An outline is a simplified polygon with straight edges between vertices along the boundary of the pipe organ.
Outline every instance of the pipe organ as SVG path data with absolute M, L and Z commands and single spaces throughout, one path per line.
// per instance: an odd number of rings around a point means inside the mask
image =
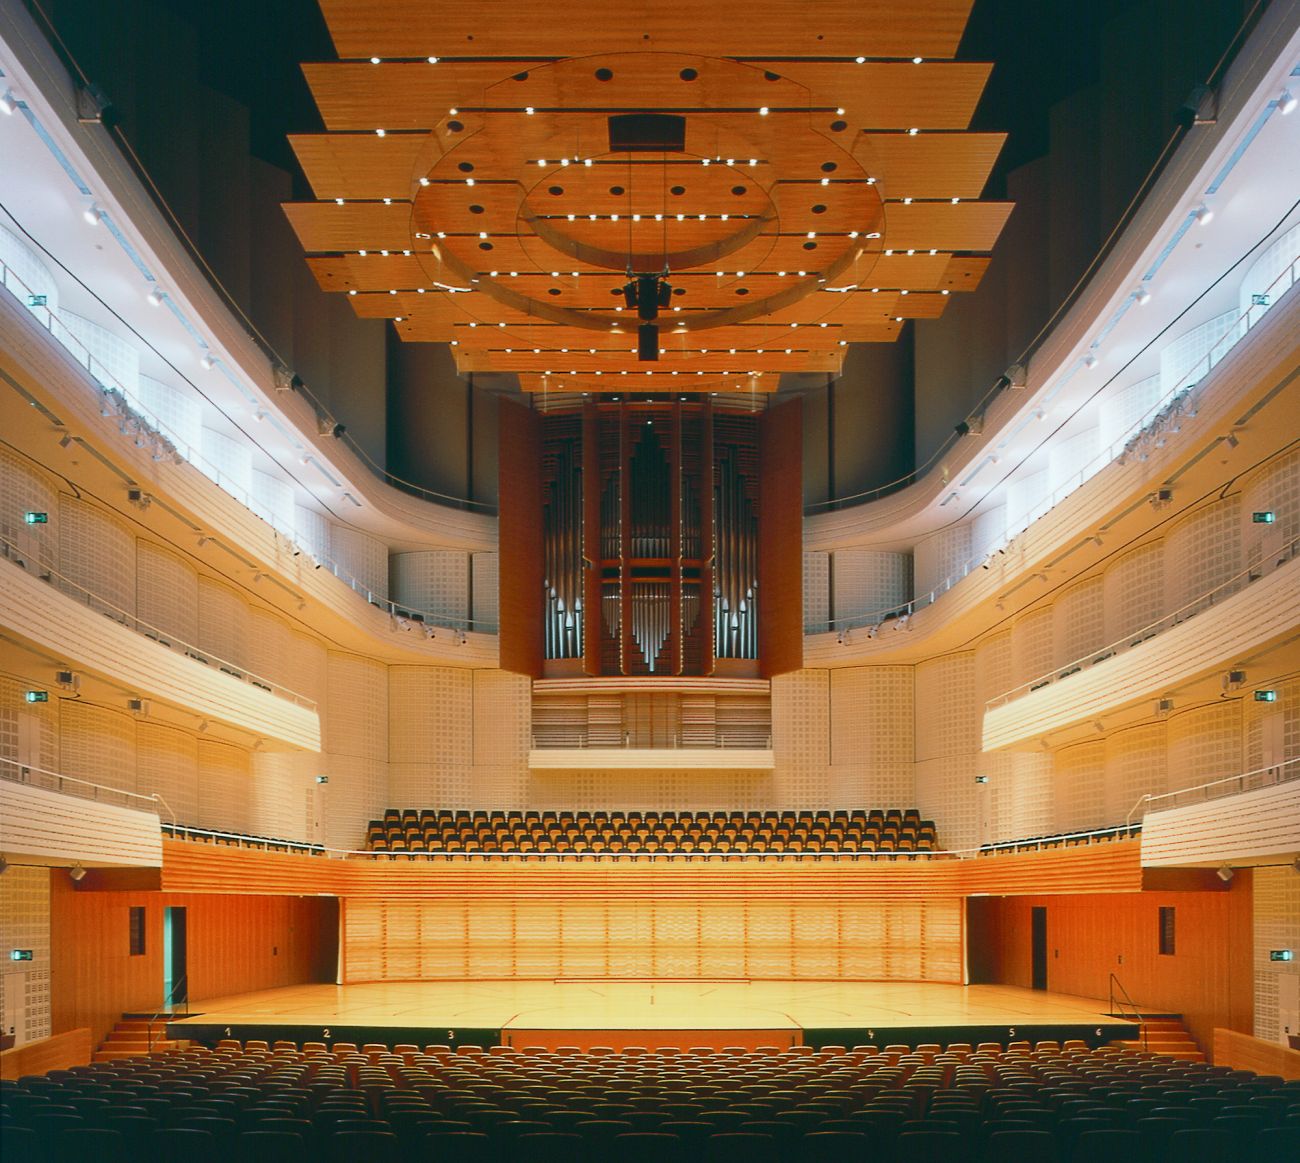
M 757 674 L 760 645 L 759 621 L 760 415 L 717 407 L 706 397 L 693 400 L 591 401 L 578 410 L 546 413 L 540 420 L 541 451 L 543 658 L 547 673 L 566 673 L 565 660 L 581 660 L 581 670 L 590 675 L 645 676 Z

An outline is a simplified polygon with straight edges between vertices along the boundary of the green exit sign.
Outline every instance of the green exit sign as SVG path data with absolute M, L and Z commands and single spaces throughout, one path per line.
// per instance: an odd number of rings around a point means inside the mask
M 27 949 L 12 949 L 10 955 L 10 959 L 15 962 L 22 961 L 33 961 L 33 950 Z
M 1271 962 L 1289 962 L 1293 960 L 1293 951 L 1289 949 L 1270 950 L 1269 957 Z

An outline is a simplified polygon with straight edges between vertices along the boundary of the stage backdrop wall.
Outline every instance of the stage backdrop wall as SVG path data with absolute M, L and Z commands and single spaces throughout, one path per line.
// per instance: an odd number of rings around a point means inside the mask
M 907 900 L 797 899 L 740 891 L 723 899 L 684 896 L 671 899 L 572 898 L 534 899 L 444 897 L 424 900 L 346 899 L 343 904 L 344 982 L 445 978 L 612 978 L 920 980 L 960 983 L 963 977 L 963 911 L 960 899 Z

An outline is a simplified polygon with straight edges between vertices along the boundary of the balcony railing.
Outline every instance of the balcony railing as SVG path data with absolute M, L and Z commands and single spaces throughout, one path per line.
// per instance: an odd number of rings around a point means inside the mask
M 1295 558 L 1300 547 L 1300 539 L 1293 538 L 1282 542 L 1274 549 L 1263 554 L 1260 562 L 1243 570 L 1176 610 L 1120 639 L 1015 687 L 987 701 L 986 709 L 991 710 L 1125 653 L 1202 612 L 1213 608 L 1234 594 Z
M 174 822 L 174 814 L 160 794 L 144 795 L 72 777 L 53 771 L 0 756 L 0 779 L 111 805 L 149 812 Z
M 136 632 L 174 653 L 179 654 L 205 666 L 214 667 L 231 677 L 313 711 L 318 708 L 315 701 L 281 684 L 252 672 L 238 663 L 218 657 L 200 646 L 182 641 L 179 637 L 117 606 L 56 571 L 31 561 L 32 554 L 21 550 L 14 542 L 0 536 L 0 557 L 28 571 L 35 565 L 35 574 L 39 579 L 55 586 L 62 594 Z
M 189 463 L 266 524 L 295 551 L 295 556 L 304 555 L 317 568 L 326 569 L 371 605 L 381 608 L 405 629 L 416 623 L 432 638 L 437 628 L 452 631 L 458 644 L 464 642 L 467 631 L 495 632 L 495 624 L 420 610 L 382 596 L 335 561 L 303 541 L 291 524 L 279 519 L 272 509 L 258 501 L 251 492 L 146 408 L 80 340 L 45 302 L 45 296 L 35 293 L 12 268 L 0 260 L 0 283 L 59 343 L 72 359 L 83 367 L 99 389 L 100 414 L 106 418 L 116 417 L 121 435 L 149 453 L 155 461 L 171 460 L 177 463 Z
M 1139 813 L 1144 816 L 1152 811 L 1166 810 L 1198 804 L 1300 779 L 1300 756 L 1235 775 L 1220 778 L 1198 785 L 1166 793 L 1142 795 L 1127 815 L 1130 824 Z
M 1268 313 L 1282 295 L 1300 280 L 1300 255 L 1296 256 L 1259 297 L 1266 302 L 1256 303 L 1240 315 L 1187 373 L 1123 432 L 1065 480 L 1009 519 L 998 544 L 982 548 L 930 589 L 916 593 L 906 602 L 805 625 L 805 633 L 839 632 L 842 643 L 851 632 L 867 629 L 869 638 L 888 624 L 903 629 L 913 613 L 931 604 L 973 572 L 993 564 L 1000 550 L 1110 464 L 1125 463 L 1130 459 L 1146 460 L 1152 449 L 1160 447 L 1180 431 L 1182 420 L 1196 417 L 1206 376 Z
M 681 733 L 643 737 L 631 732 L 611 737 L 603 733 L 595 733 L 577 728 L 533 733 L 531 746 L 535 750 L 559 749 L 644 750 L 714 749 L 772 749 L 772 735 L 744 732 L 718 733 L 706 738 L 687 738 Z

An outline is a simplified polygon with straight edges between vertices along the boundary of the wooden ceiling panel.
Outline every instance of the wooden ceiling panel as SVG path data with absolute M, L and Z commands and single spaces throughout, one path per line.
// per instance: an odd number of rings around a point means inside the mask
M 952 291 L 969 292 L 977 288 L 991 260 L 988 256 L 954 256 L 945 272 L 941 287 Z
M 621 10 L 577 0 L 558 9 L 523 0 L 429 13 L 425 0 L 323 0 L 328 23 L 346 61 L 303 66 L 330 133 L 291 138 L 320 203 L 285 205 L 320 287 L 347 294 L 358 316 L 391 320 L 403 340 L 449 343 L 461 370 L 514 371 L 528 388 L 541 387 L 546 371 L 574 379 L 564 390 L 618 390 L 631 379 L 655 390 L 773 391 L 783 371 L 837 372 L 849 343 L 892 340 L 906 319 L 936 318 L 955 292 L 977 286 L 991 249 L 1011 207 L 976 202 L 1004 140 L 1002 135 L 897 130 L 963 130 L 989 77 L 989 65 L 943 61 L 960 39 L 971 0 L 918 0 L 900 9 L 890 0 L 753 0 L 740 20 L 729 10 L 688 11 L 654 0 Z M 621 309 L 626 271 L 667 271 L 672 293 L 658 318 L 664 358 L 647 370 L 636 358 L 636 313 Z M 608 153 L 612 113 L 670 111 L 684 119 L 684 151 Z M 762 371 L 762 385 L 728 378 Z
M 317 197 L 323 199 L 408 199 L 418 176 L 413 170 L 424 145 L 423 137 L 408 135 L 389 135 L 381 138 L 373 134 L 290 135 L 289 141 Z
M 967 128 L 992 69 L 989 63 L 929 61 L 922 63 L 869 61 L 848 71 L 843 64 L 817 61 L 775 61 L 754 64 L 757 80 L 737 92 L 735 74 L 728 75 L 725 100 L 709 100 L 709 73 L 701 71 L 702 88 L 685 91 L 672 57 L 655 53 L 657 64 L 650 79 L 635 96 L 622 86 L 622 65 L 610 85 L 619 84 L 615 99 L 598 98 L 602 104 L 628 106 L 671 101 L 680 106 L 777 107 L 791 100 L 772 96 L 785 86 L 762 78 L 770 70 L 800 88 L 800 106 L 824 111 L 811 116 L 811 124 L 828 135 L 863 130 L 920 129 L 951 130 Z M 431 65 L 424 61 L 385 61 L 378 65 L 352 61 L 308 63 L 302 67 L 328 130 L 354 131 L 430 129 L 446 118 L 452 108 L 543 106 L 541 99 L 527 99 L 528 83 L 501 84 L 522 69 L 541 71 L 533 62 L 450 60 Z M 658 75 L 666 71 L 673 84 L 665 86 Z
M 966 25 L 973 0 L 912 0 L 904 7 L 890 0 L 750 0 L 741 15 L 725 5 L 684 9 L 680 4 L 649 0 L 623 7 L 596 0 L 570 0 L 564 5 L 540 9 L 535 0 L 495 0 L 486 12 L 478 5 L 440 5 L 435 16 L 425 0 L 321 0 L 321 8 L 340 58 L 572 56 L 576 50 L 592 54 L 624 51 L 715 52 L 725 44 L 728 55 L 792 57 L 911 57 L 946 58 L 954 55 Z
M 845 112 L 836 119 L 845 121 L 851 130 L 930 129 L 962 130 L 968 128 L 993 66 L 983 62 L 936 62 L 926 59 L 919 66 L 909 62 L 865 62 L 848 70 L 843 64 L 827 61 L 781 61 L 772 65 L 790 79 L 807 86 L 814 94 L 827 93 Z
M 889 198 L 911 197 L 918 199 L 962 198 L 977 199 L 982 193 L 990 172 L 1006 139 L 1006 134 L 861 134 L 855 151 L 870 174 L 879 176 L 882 194 Z
M 410 206 L 404 203 L 349 203 L 341 206 L 333 203 L 285 203 L 283 208 L 305 251 L 312 253 L 384 249 L 400 251 L 411 246 L 410 223 Z
M 1009 202 L 964 202 L 956 205 L 944 202 L 927 202 L 910 204 L 889 203 L 887 207 L 885 242 L 895 250 L 912 248 L 957 251 L 991 251 L 1013 207 Z

